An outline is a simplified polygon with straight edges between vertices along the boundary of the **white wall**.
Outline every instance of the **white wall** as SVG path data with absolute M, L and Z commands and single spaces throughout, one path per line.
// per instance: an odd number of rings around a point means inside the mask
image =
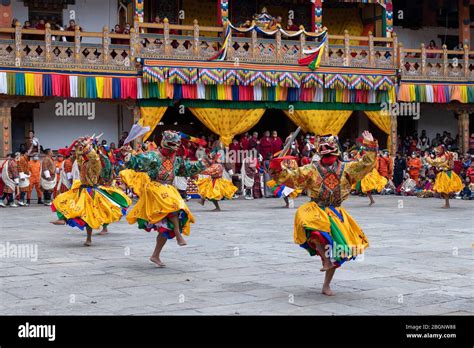
M 34 117 L 33 125 L 35 132 L 44 148 L 57 149 L 69 144 L 80 136 L 104 133 L 100 140 L 106 139 L 108 143 L 113 142 L 117 144 L 119 137 L 119 133 L 125 130 L 129 131 L 133 122 L 132 112 L 124 107 L 122 108 L 124 114 L 123 129 L 118 129 L 118 104 L 99 102 L 95 103 L 95 119 L 89 120 L 85 117 L 70 117 L 64 116 L 60 117 L 55 115 L 55 103 L 64 101 L 59 99 L 45 102 L 39 108 L 34 110 Z M 74 101 L 73 98 L 68 101 Z
M 63 12 L 63 24 L 66 26 L 70 19 L 71 11 L 75 11 L 75 21 L 82 27 L 83 31 L 92 32 L 102 32 L 103 27 L 108 26 L 111 30 L 118 22 L 117 12 L 118 8 L 117 0 L 101 0 L 97 1 L 89 0 L 76 0 L 76 5 L 69 5 Z M 101 39 L 87 38 L 82 42 L 100 43 Z
M 458 36 L 459 32 L 458 29 L 446 29 L 442 27 L 425 27 L 418 30 L 414 30 L 395 26 L 394 30 L 398 37 L 399 41 L 403 43 L 403 47 L 408 48 L 420 48 L 421 43 L 423 43 L 427 46 L 431 40 L 435 40 L 437 46 L 438 46 L 440 49 L 443 43 L 438 37 L 440 36 L 444 37 L 444 35 L 451 36 Z M 474 30 L 471 28 L 471 48 L 472 46 L 472 40 L 474 37 Z
M 417 128 L 419 135 L 424 128 L 427 132 L 427 136 L 431 139 L 435 137 L 436 133 L 440 133 L 441 134 L 445 131 L 450 132 L 453 138 L 457 135 L 458 131 L 458 122 L 455 116 L 453 111 L 447 111 L 442 109 L 438 106 L 434 106 L 430 105 L 422 104 L 420 111 L 420 119 L 418 120 L 418 124 Z
M 63 23 L 66 27 L 70 18 L 71 10 L 75 11 L 76 22 L 82 27 L 84 31 L 93 32 L 102 32 L 103 27 L 108 26 L 111 30 L 118 21 L 117 15 L 118 5 L 118 0 L 76 0 L 76 5 L 69 5 L 63 12 Z M 23 24 L 28 18 L 28 8 L 24 6 L 23 2 L 19 0 L 13 0 L 12 3 L 13 13 L 13 17 L 18 19 Z M 100 39 L 87 38 L 82 41 L 85 42 L 100 43 Z
M 28 9 L 25 5 L 24 7 L 24 2 L 23 2 L 19 0 L 13 0 L 12 2 L 12 6 L 13 18 L 17 18 L 17 19 L 22 25 L 27 19 L 28 21 Z

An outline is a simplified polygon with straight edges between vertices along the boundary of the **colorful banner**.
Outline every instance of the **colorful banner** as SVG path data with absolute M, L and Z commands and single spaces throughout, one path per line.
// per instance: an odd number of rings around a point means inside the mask
M 0 94 L 4 94 L 20 96 L 54 97 L 77 98 L 104 99 L 137 99 L 138 95 L 138 84 L 137 77 L 123 77 L 103 76 L 81 75 L 73 75 L 58 73 L 51 73 L 0 71 Z
M 401 83 L 399 88 L 397 97 L 398 101 L 405 102 L 436 103 L 449 103 L 453 101 L 457 101 L 461 103 L 474 103 L 474 84 L 469 84 L 466 82 L 463 84 L 431 84 L 427 81 L 417 83 Z

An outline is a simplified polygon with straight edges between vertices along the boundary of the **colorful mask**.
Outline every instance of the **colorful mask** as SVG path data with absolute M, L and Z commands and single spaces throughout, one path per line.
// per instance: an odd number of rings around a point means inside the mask
M 339 144 L 338 137 L 333 135 L 329 135 L 331 136 L 322 136 L 318 138 L 317 145 L 317 151 L 320 156 L 332 155 L 335 156 L 341 156 L 341 152 Z
M 444 145 L 440 145 L 434 149 L 436 156 L 440 156 L 444 154 L 446 150 L 445 149 Z
M 168 130 L 163 132 L 163 137 L 161 142 L 161 146 L 166 149 L 173 151 L 177 151 L 178 149 L 181 145 L 181 138 L 179 132 Z

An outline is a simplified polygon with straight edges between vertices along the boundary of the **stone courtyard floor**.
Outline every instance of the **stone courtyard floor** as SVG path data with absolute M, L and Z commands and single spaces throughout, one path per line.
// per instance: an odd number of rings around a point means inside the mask
M 473 230 L 474 202 L 453 200 L 451 210 L 441 210 L 442 201 L 438 199 L 405 198 L 390 196 L 375 196 L 377 203 L 372 207 L 368 207 L 366 198 L 352 197 L 343 204 L 369 237 L 370 247 L 362 258 L 347 263 L 336 272 L 332 287 L 337 296 L 329 297 L 320 294 L 323 278 L 319 258 L 312 258 L 292 241 L 294 209 L 283 209 L 281 199 L 237 200 L 220 203 L 225 211 L 216 214 L 209 203 L 202 207 L 193 199 L 189 205 L 196 218 L 186 247 L 177 247 L 175 240 L 168 242 L 162 255 L 168 267 L 159 269 L 147 261 L 154 248 L 156 234 L 140 231 L 123 220 L 110 226 L 110 235 L 94 236 L 92 248 L 82 247 L 86 234 L 76 229 L 48 224 L 55 217 L 47 207 L 33 205 L 27 208 L 4 208 L 0 210 L 0 262 L 0 313 L 8 315 L 228 315 L 252 315 L 257 314 L 286 315 L 474 315 L 473 286 Z M 37 248 L 37 261 L 34 254 L 14 256 L 14 251 L 26 247 Z M 307 201 L 306 196 L 296 200 L 297 207 Z

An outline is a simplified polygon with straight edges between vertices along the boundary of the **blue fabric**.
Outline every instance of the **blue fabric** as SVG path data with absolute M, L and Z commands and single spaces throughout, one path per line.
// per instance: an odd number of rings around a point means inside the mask
M 112 98 L 115 99 L 120 99 L 121 97 L 121 83 L 120 78 L 113 78 L 112 81 Z

